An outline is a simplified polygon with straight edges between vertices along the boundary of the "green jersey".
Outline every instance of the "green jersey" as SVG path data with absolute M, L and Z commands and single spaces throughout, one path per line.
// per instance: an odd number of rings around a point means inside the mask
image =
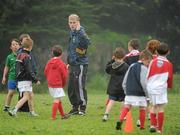
M 5 65 L 9 68 L 8 75 L 8 80 L 15 80 L 15 68 L 16 58 L 16 54 L 12 53 L 8 55 L 6 59 L 6 64 Z

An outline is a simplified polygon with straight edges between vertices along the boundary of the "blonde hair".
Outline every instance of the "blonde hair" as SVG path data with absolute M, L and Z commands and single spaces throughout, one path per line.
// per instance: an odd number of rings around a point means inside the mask
M 160 45 L 160 41 L 155 39 L 153 39 L 147 42 L 146 50 L 147 48 L 152 54 L 156 54 L 157 47 Z
M 24 41 L 23 46 L 22 44 L 23 48 L 29 49 L 33 47 L 33 40 L 30 38 L 26 38 Z
M 80 21 L 80 17 L 76 14 L 72 14 L 70 15 L 69 16 L 69 20 L 72 20 L 70 19 L 74 20 L 75 18 L 76 21 Z

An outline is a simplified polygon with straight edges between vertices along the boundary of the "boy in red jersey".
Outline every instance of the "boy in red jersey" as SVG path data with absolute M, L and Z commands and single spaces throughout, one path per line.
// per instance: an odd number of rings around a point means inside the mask
M 56 118 L 56 114 L 58 109 L 60 113 L 62 119 L 65 119 L 69 117 L 68 115 L 65 115 L 62 104 L 60 98 L 64 96 L 65 96 L 65 94 L 63 88 L 65 87 L 67 79 L 67 75 L 68 73 L 67 68 L 65 64 L 61 59 L 60 57 L 62 53 L 62 50 L 60 46 L 58 45 L 54 45 L 52 49 L 52 57 L 48 62 L 45 67 L 44 73 L 46 77 L 48 83 L 49 91 L 50 95 L 52 96 L 54 100 L 53 99 L 52 112 L 52 120 L 55 120 Z
M 169 48 L 167 44 L 165 43 L 161 43 L 157 48 L 158 57 L 152 60 L 149 66 L 147 77 L 147 87 L 148 93 L 150 97 L 151 103 L 152 101 L 152 106 L 150 115 L 151 121 L 150 132 L 155 132 L 162 133 L 162 130 L 164 118 L 164 107 L 167 102 L 168 102 L 167 97 L 167 88 L 172 88 L 173 76 L 173 67 L 171 63 L 166 57 L 169 53 Z M 157 119 L 156 117 L 157 114 Z

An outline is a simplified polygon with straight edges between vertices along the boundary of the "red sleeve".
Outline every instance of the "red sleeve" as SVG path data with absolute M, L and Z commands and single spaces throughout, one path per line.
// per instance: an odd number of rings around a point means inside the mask
M 168 83 L 167 81 L 168 85 L 168 88 L 172 88 L 173 82 L 173 67 L 171 63 L 169 65 L 169 72 Z

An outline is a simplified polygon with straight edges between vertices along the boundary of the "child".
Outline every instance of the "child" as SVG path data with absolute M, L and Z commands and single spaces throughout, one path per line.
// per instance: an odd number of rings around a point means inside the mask
M 30 111 L 29 106 L 33 106 L 30 108 L 34 108 L 34 104 L 33 99 L 34 95 L 33 90 L 30 94 L 30 97 L 28 101 L 24 103 L 22 107 L 18 109 L 20 110 L 19 111 L 25 112 L 30 112 L 29 114 L 31 115 L 29 116 L 38 116 L 38 114 L 34 112 L 32 113 Z M 35 74 L 36 76 L 37 72 L 37 68 L 36 64 L 37 66 L 34 55 L 33 54 L 31 49 L 29 56 L 30 55 L 31 60 L 32 64 L 32 70 Z M 21 47 L 24 43 L 24 42 L 27 38 L 31 38 L 29 34 L 24 33 L 19 36 L 19 40 L 21 44 Z M 23 93 L 19 93 L 19 100 L 23 97 Z M 19 49 L 17 53 L 21 53 L 23 49 L 22 47 L 20 48 Z
M 153 39 L 151 40 L 150 40 L 147 42 L 146 49 L 150 51 L 152 54 L 154 59 L 155 58 L 157 57 L 157 50 L 156 52 L 158 45 L 159 47 L 160 41 L 159 40 Z M 151 106 L 150 105 L 150 100 L 148 96 L 147 98 L 147 110 L 146 110 L 149 121 L 150 119 L 150 110 Z M 140 120 L 137 121 L 137 125 L 139 128 L 140 124 Z
M 139 117 L 141 125 L 140 124 L 140 129 L 144 129 L 145 117 L 145 112 L 147 104 L 146 99 L 146 81 L 147 67 L 152 57 L 151 53 L 147 50 L 143 50 L 140 54 L 139 61 L 131 65 L 125 75 L 122 85 L 126 96 L 125 97 L 125 101 L 124 106 L 121 112 L 120 117 L 120 121 L 117 122 L 116 129 L 119 130 L 120 130 L 124 119 L 131 108 L 133 106 L 139 106 Z
M 17 84 L 15 80 L 15 68 L 16 56 L 16 52 L 19 48 L 20 47 L 19 42 L 17 39 L 12 39 L 11 42 L 10 48 L 12 51 L 12 53 L 8 55 L 6 59 L 6 63 L 4 69 L 3 77 L 2 80 L 2 84 L 6 85 L 5 84 L 6 82 L 6 78 L 8 74 L 8 93 L 5 100 L 5 105 L 3 111 L 7 112 L 9 110 L 11 101 L 13 96 L 14 95 Z
M 29 38 L 27 38 L 24 42 L 22 46 L 23 47 L 22 52 L 17 55 L 16 65 L 15 70 L 16 68 L 16 78 L 18 85 L 19 92 L 24 94 L 22 98 L 18 101 L 16 105 L 13 109 L 9 111 L 9 115 L 12 116 L 16 116 L 16 114 L 18 110 L 24 103 L 30 99 L 30 97 L 32 90 L 32 82 L 35 82 L 36 84 L 40 84 L 40 83 L 37 79 L 33 71 L 32 70 L 32 64 L 31 59 L 29 54 L 32 49 L 33 45 L 33 40 Z M 33 109 L 31 105 L 29 106 L 30 110 L 30 113 L 34 113 L 34 107 Z
M 150 132 L 155 132 L 162 133 L 163 124 L 164 120 L 164 107 L 167 102 L 168 102 L 167 97 L 167 88 L 172 88 L 173 76 L 173 67 L 166 57 L 169 53 L 169 48 L 167 44 L 165 43 L 161 43 L 157 48 L 158 57 L 156 58 L 150 63 L 147 76 L 147 87 L 148 93 L 150 97 L 150 101 L 152 102 L 152 106 L 150 116 L 151 121 Z M 157 120 L 156 118 L 157 116 Z
M 122 82 L 125 74 L 129 66 L 123 61 L 123 57 L 125 56 L 125 53 L 124 49 L 119 47 L 120 48 L 116 48 L 112 57 L 112 59 L 106 66 L 106 72 L 111 75 L 111 76 L 108 87 L 107 92 L 107 93 L 109 96 L 109 101 L 106 107 L 106 110 L 102 120 L 105 121 L 109 120 L 108 119 L 109 113 L 112 107 L 115 102 L 116 101 L 123 102 L 125 97 L 124 92 L 122 88 Z
M 139 49 L 138 51 L 139 47 L 139 40 L 137 39 L 133 39 L 128 42 L 128 47 L 129 53 L 125 55 L 124 60 L 129 66 L 134 63 L 138 61 L 139 57 Z
M 56 114 L 58 109 L 60 113 L 62 119 L 66 119 L 71 115 L 65 115 L 63 108 L 62 103 L 60 99 L 61 97 L 65 96 L 65 94 L 63 88 L 65 87 L 67 79 L 67 68 L 65 64 L 61 59 L 62 51 L 61 47 L 58 45 L 54 45 L 52 49 L 52 57 L 48 62 L 45 67 L 44 73 L 46 77 L 48 84 L 50 94 L 53 98 L 52 113 L 52 120 L 55 120 L 56 118 Z

